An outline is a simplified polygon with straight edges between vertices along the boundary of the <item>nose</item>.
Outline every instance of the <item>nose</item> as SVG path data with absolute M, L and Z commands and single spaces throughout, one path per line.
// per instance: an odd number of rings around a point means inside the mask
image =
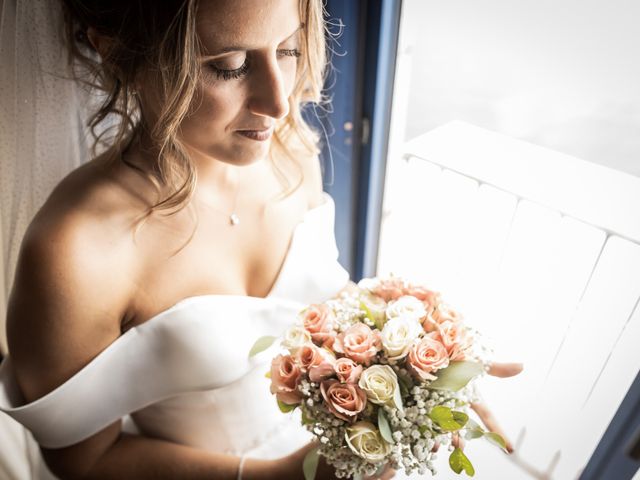
M 263 116 L 268 116 L 277 119 L 284 118 L 289 112 L 289 105 L 283 73 L 276 59 L 262 59 L 259 65 L 255 65 L 256 74 L 252 86 L 252 90 L 249 100 L 249 108 L 252 113 Z

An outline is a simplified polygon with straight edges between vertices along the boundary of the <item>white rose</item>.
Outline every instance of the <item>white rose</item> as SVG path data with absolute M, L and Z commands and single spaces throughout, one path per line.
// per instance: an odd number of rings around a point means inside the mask
M 306 344 L 311 342 L 311 335 L 303 326 L 299 325 L 294 325 L 288 329 L 285 333 L 281 344 L 286 348 L 293 354 L 301 347 Z
M 364 278 L 359 281 L 357 285 L 359 289 L 365 290 L 372 291 L 379 285 L 379 281 L 378 279 L 374 277 L 375 278 Z
M 373 365 L 363 371 L 360 377 L 358 385 L 367 395 L 368 400 L 374 404 L 383 405 L 390 405 L 402 410 L 402 402 L 400 394 L 397 376 L 391 367 L 387 365 Z
M 405 295 L 389 303 L 386 310 L 387 317 L 390 319 L 398 317 L 403 317 L 407 316 L 413 318 L 418 321 L 426 315 L 426 310 L 423 302 L 414 297 L 409 295 Z
M 372 423 L 364 421 L 360 421 L 351 426 L 347 427 L 345 435 L 346 440 L 349 447 L 356 455 L 372 463 L 379 462 L 385 459 L 391 450 L 391 446 L 383 439 L 380 433 Z
M 422 325 L 413 317 L 405 316 L 396 317 L 388 321 L 384 326 L 381 332 L 381 340 L 383 349 L 389 360 L 397 360 L 405 357 L 408 353 L 410 348 L 423 331 Z

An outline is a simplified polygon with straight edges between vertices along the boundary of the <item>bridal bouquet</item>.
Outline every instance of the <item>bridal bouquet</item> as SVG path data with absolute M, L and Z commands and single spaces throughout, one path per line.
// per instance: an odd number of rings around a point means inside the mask
M 284 334 L 280 344 L 288 353 L 275 356 L 267 375 L 281 411 L 287 413 L 297 408 L 301 409 L 302 423 L 319 439 L 319 447 L 308 454 L 303 466 L 306 479 L 314 478 L 320 454 L 335 468 L 337 476 L 358 478 L 375 474 L 388 464 L 395 469 L 404 469 L 405 473 L 436 473 L 433 462 L 438 445 L 450 445 L 449 465 L 457 473 L 474 474 L 473 466 L 460 447 L 460 438 L 486 438 L 504 449 L 506 444 L 498 434 L 486 431 L 469 417 L 468 406 L 474 399 L 473 379 L 485 373 L 483 358 L 486 354 L 476 332 L 466 325 L 458 312 L 442 301 L 439 293 L 396 277 L 363 279 L 354 290 L 320 304 L 309 305 L 298 314 L 298 322 Z M 251 354 L 264 350 L 274 341 L 274 337 L 264 337 L 255 344 Z

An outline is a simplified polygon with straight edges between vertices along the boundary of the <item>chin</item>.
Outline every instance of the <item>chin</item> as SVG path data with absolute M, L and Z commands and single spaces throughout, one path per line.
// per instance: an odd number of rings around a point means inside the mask
M 227 163 L 239 166 L 248 166 L 259 162 L 266 159 L 268 155 L 268 148 L 263 152 L 235 152 L 235 154 L 231 154 L 224 157 L 219 157 L 214 156 L 212 157 L 217 158 Z

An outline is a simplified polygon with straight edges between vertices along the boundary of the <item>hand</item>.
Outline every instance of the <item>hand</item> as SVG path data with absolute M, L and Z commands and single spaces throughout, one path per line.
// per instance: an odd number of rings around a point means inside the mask
M 475 411 L 487 430 L 499 434 L 505 441 L 508 453 L 513 453 L 514 449 L 512 442 L 508 438 L 498 423 L 488 406 L 482 401 L 471 403 L 471 408 Z M 522 372 L 524 366 L 520 363 L 492 363 L 487 374 L 501 378 L 507 378 L 517 375 Z
M 300 479 L 304 479 L 302 465 L 307 452 L 319 445 L 319 441 L 315 440 L 284 458 L 277 461 L 278 465 L 275 478 Z M 336 476 L 333 467 L 326 463 L 325 459 L 321 455 L 316 473 L 315 480 L 338 480 Z M 391 480 L 395 475 L 396 471 L 387 464 L 379 476 L 364 477 L 364 480 Z
M 297 479 L 304 480 L 303 469 L 303 462 L 306 455 L 309 451 L 319 446 L 319 440 L 314 440 L 284 458 L 277 460 L 276 475 L 272 478 L 283 479 L 281 478 L 292 479 Z M 335 474 L 333 467 L 327 464 L 324 457 L 320 456 L 318 466 L 314 480 L 338 480 Z
M 498 434 L 504 439 L 508 453 L 513 453 L 514 449 L 512 442 L 508 438 L 498 423 L 495 417 L 487 405 L 480 401 L 471 403 L 471 408 L 475 411 L 487 430 Z M 492 363 L 487 373 L 490 375 L 501 378 L 507 378 L 517 375 L 522 372 L 524 366 L 520 363 Z M 453 446 L 463 449 L 465 444 L 464 439 L 457 434 L 453 436 L 452 442 Z M 432 451 L 437 452 L 440 446 L 437 442 Z

